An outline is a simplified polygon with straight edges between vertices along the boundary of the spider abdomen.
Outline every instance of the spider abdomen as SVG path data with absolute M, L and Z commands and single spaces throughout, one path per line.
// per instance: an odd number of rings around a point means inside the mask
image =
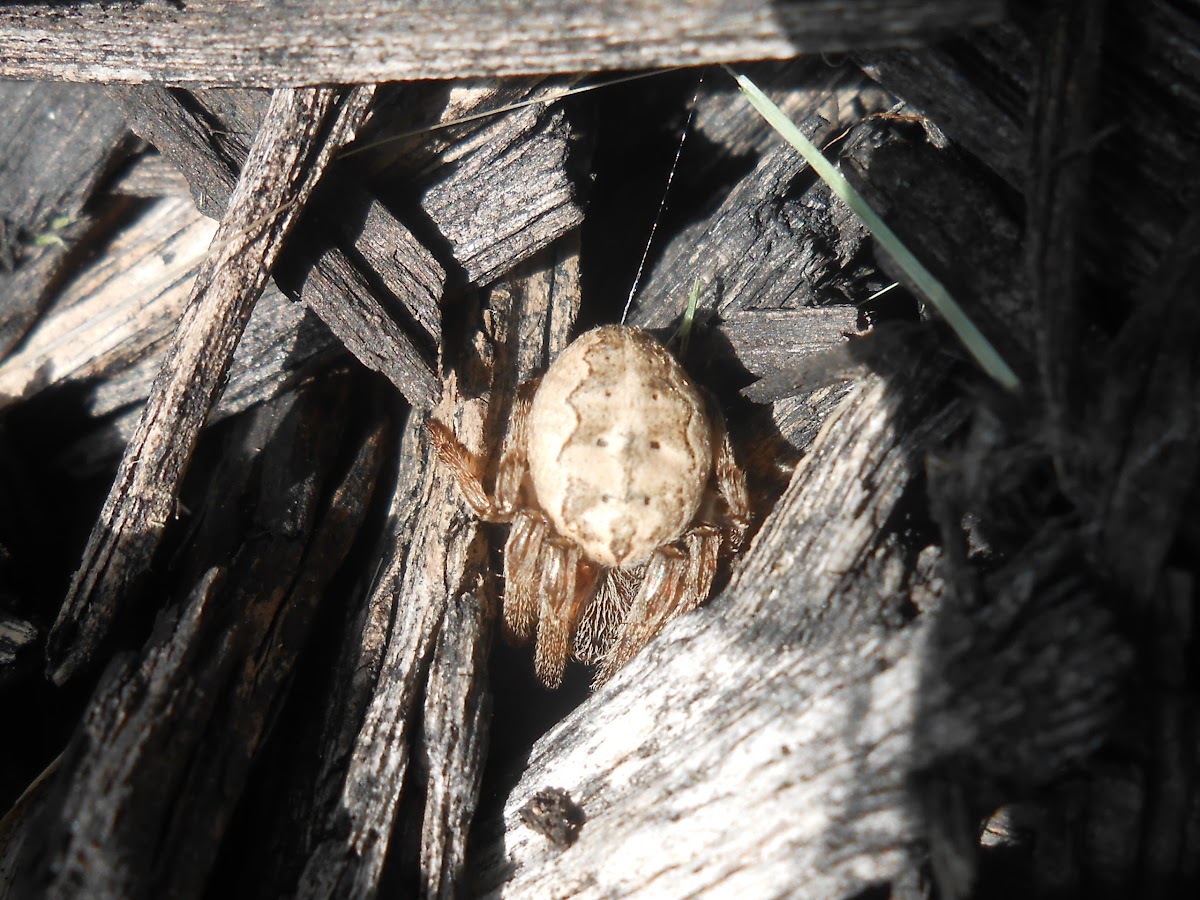
M 560 535 L 576 543 L 586 557 L 605 566 L 628 567 L 643 564 L 658 547 L 678 539 L 693 521 L 712 470 L 712 429 L 703 395 L 672 355 L 648 334 L 625 326 L 605 326 L 582 335 L 565 350 L 547 372 L 532 401 L 527 434 L 530 475 L 538 503 Z

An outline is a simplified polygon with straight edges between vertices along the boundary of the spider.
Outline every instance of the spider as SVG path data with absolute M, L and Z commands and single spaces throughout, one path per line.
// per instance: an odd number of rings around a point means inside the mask
M 559 686 L 569 655 L 587 664 L 600 664 L 595 683 L 603 683 L 674 618 L 704 602 L 711 589 L 722 549 L 738 550 L 750 521 L 745 477 L 736 462 L 718 406 L 692 382 L 675 358 L 648 333 L 622 325 L 601 327 L 584 334 L 567 347 L 542 378 L 523 383 L 515 401 L 509 435 L 502 448 L 493 493 L 487 493 L 480 473 L 484 467 L 441 421 L 431 420 L 427 427 L 437 456 L 453 473 L 468 505 L 484 520 L 511 524 L 503 556 L 505 587 L 502 613 L 507 631 L 517 639 L 528 639 L 536 627 L 535 672 L 547 687 Z

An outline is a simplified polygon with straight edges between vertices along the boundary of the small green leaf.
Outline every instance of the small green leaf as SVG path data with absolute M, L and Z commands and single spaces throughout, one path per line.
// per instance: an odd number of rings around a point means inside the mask
M 682 359 L 686 357 L 691 332 L 693 328 L 696 315 L 698 301 L 703 285 L 702 279 L 697 278 L 690 293 L 687 307 L 680 325 L 676 332 L 671 338 L 671 342 L 679 341 L 679 357 Z

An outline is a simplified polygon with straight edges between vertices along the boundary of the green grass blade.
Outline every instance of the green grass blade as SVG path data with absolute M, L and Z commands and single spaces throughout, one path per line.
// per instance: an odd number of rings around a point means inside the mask
M 793 146 L 839 198 L 855 213 L 952 329 L 986 373 L 1006 389 L 1016 390 L 1020 383 L 1015 373 L 952 297 L 943 285 L 911 252 L 837 169 L 799 129 L 750 79 L 727 69 L 756 110 L 779 134 Z

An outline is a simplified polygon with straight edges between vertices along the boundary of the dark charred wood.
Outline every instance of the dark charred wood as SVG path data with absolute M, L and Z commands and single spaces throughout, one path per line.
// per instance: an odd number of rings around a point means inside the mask
M 294 290 L 365 365 L 386 375 L 415 404 L 427 406 L 434 394 L 431 347 L 436 341 L 438 329 L 437 304 L 445 277 L 439 265 L 399 222 L 358 188 L 348 198 L 344 187 L 337 201 L 356 210 L 367 227 L 349 238 L 346 249 L 300 233 L 299 242 L 308 253 L 301 282 Z M 198 207 L 212 218 L 220 218 L 248 153 L 246 134 L 256 129 L 254 94 L 242 92 L 239 106 L 227 95 L 220 109 L 212 112 L 203 105 L 204 99 L 159 88 L 111 89 L 137 131 L 174 162 L 187 177 Z M 375 289 L 376 278 L 397 301 L 391 311 L 378 299 L 382 292 Z M 347 248 L 371 268 L 362 273 L 346 256 Z
M 945 287 L 1017 372 L 1032 378 L 1033 373 L 1037 322 L 1029 307 L 1028 286 L 1021 264 L 1021 230 L 1002 194 L 972 171 L 952 148 L 938 148 L 919 125 L 882 118 L 865 122 L 849 135 L 842 156 L 842 171 L 900 238 Z M 878 264 L 885 272 L 917 293 L 894 262 L 878 251 Z M 955 235 L 951 241 L 942 234 Z
M 362 614 L 354 619 L 341 650 L 335 702 L 327 707 L 313 759 L 322 760 L 319 771 L 305 770 L 298 777 L 313 788 L 299 791 L 302 801 L 296 812 L 274 823 L 273 843 L 287 852 L 273 857 L 272 872 L 257 891 L 262 896 L 375 896 L 389 878 L 401 878 L 425 896 L 461 896 L 467 837 L 479 793 L 489 722 L 485 712 L 490 702 L 484 663 L 491 640 L 495 586 L 484 575 L 489 534 L 467 515 L 455 482 L 431 464 L 420 411 L 413 413 L 401 447 L 387 534 L 383 537 L 381 567 L 373 578 Z M 479 452 L 501 440 L 517 374 L 543 368 L 549 351 L 564 344 L 579 303 L 577 257 L 567 249 L 543 257 L 493 287 L 483 318 L 486 337 L 468 332 L 449 383 L 457 386 L 434 414 L 455 422 L 457 434 Z M 389 855 L 413 860 L 413 871 L 390 875 Z
M 197 277 L 189 304 L 136 430 L 67 597 L 47 641 L 47 664 L 53 680 L 60 683 L 91 661 L 123 604 L 131 603 L 134 585 L 143 575 L 168 520 L 197 439 L 225 379 L 236 346 L 286 236 L 335 151 L 352 136 L 367 111 L 373 88 L 348 91 L 323 90 L 278 92 L 245 167 L 226 216 L 213 239 L 213 249 Z
M 1025 259 L 1032 304 L 1039 314 L 1037 354 L 1041 393 L 1046 405 L 1048 435 L 1061 472 L 1070 471 L 1063 455 L 1069 454 L 1067 435 L 1074 429 L 1066 424 L 1071 409 L 1078 408 L 1073 373 L 1079 370 L 1076 356 L 1085 350 L 1078 343 L 1079 288 L 1082 265 L 1080 241 L 1091 173 L 1091 155 L 1080 151 L 1093 133 L 1105 3 L 1075 3 L 1066 0 L 1048 5 L 1040 50 L 1040 65 L 1034 91 L 1030 140 L 1032 182 L 1027 188 Z
M 1025 124 L 1028 99 L 1032 92 L 1031 75 L 1035 68 L 1035 54 L 1028 31 L 1013 23 L 1006 23 L 920 50 L 886 49 L 857 53 L 855 58 L 863 70 L 920 113 L 929 117 L 956 143 L 982 161 L 1014 187 L 1021 187 L 1027 163 Z
M 789 309 L 848 300 L 857 294 L 853 261 L 866 235 L 865 229 L 810 171 L 795 151 L 781 142 L 774 142 L 759 159 L 748 177 L 741 178 L 716 209 L 672 238 L 639 294 L 630 321 L 647 328 L 664 328 L 682 314 L 697 279 L 704 285 L 698 306 L 704 313 L 725 316 L 746 309 Z M 789 87 L 787 103 L 806 135 L 820 146 L 844 131 L 850 122 L 838 119 L 842 113 L 853 114 L 859 110 L 842 110 L 837 96 L 860 82 L 861 76 L 843 68 L 840 79 L 826 78 L 814 88 Z M 738 95 L 726 93 L 723 102 L 741 107 L 745 102 Z
M 343 442 L 344 423 L 337 420 L 349 386 L 342 377 L 271 402 L 243 421 L 227 451 L 230 478 L 213 488 L 222 492 L 240 482 L 248 510 L 231 498 L 209 498 L 210 517 L 200 525 L 178 578 L 179 594 L 159 618 L 143 650 L 114 659 L 99 685 L 33 833 L 24 846 L 14 891 L 30 896 L 70 896 L 82 883 L 91 897 L 198 897 L 259 748 L 269 730 L 325 588 L 349 549 L 369 500 L 386 442 L 378 424 L 361 442 L 338 484 L 326 484 Z

